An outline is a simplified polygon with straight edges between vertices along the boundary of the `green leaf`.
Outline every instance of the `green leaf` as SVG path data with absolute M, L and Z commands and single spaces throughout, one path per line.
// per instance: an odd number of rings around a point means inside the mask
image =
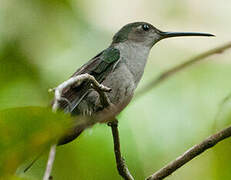
M 20 108 L 16 108 L 8 109 L 0 111 L 0 173 L 0 178 L 10 174 L 14 174 L 18 166 L 26 160 L 32 156 L 36 155 L 40 153 L 65 132 L 72 122 L 70 116 L 60 112 L 53 113 L 50 108 L 34 107 L 24 107 Z

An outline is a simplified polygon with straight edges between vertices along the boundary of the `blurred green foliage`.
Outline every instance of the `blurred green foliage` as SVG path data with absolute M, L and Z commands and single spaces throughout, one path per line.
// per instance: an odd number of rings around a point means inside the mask
M 0 150 L 1 148 L 0 159 L 1 162 L 0 167 L 0 171 L 1 177 L 15 173 L 18 166 L 30 158 L 41 153 L 46 148 L 60 136 L 63 134 L 68 127 L 68 121 L 71 122 L 69 116 L 62 113 L 52 113 L 50 108 L 32 107 L 24 107 L 20 108 L 13 108 L 5 110 L 0 111 Z
M 65 122 L 62 120 L 71 120 L 63 114 L 53 114 L 47 108 L 52 98 L 52 94 L 48 94 L 47 90 L 67 79 L 77 68 L 108 45 L 113 34 L 123 25 L 132 21 L 146 20 L 166 30 L 208 31 L 217 35 L 217 39 L 179 39 L 164 41 L 155 46 L 151 54 L 139 89 L 162 71 L 198 53 L 222 43 L 230 37 L 230 31 L 231 23 L 227 20 L 230 15 L 230 2 L 214 1 L 185 1 L 181 0 L 173 1 L 125 1 L 121 0 L 115 1 L 102 0 L 96 1 L 87 0 L 83 1 L 77 0 L 0 0 L 0 135 L 0 179 L 16 179 L 20 176 L 24 179 L 41 179 L 43 175 L 47 158 L 45 153 L 25 175 L 22 171 L 23 167 L 28 165 L 38 153 L 47 147 L 63 130 Z M 230 105 L 226 104 L 223 111 L 214 124 L 214 118 L 218 109 L 218 104 L 231 90 L 230 51 L 223 56 L 215 56 L 176 75 L 154 90 L 142 97 L 133 101 L 119 117 L 120 125 L 121 145 L 122 151 L 131 172 L 138 179 L 143 179 L 213 132 L 230 124 Z M 97 180 L 116 179 L 120 178 L 116 170 L 111 133 L 107 126 L 97 125 L 90 130 L 86 130 L 78 139 L 67 145 L 58 147 L 57 156 L 52 174 L 55 180 L 72 180 L 76 179 Z M 189 163 L 167 179 L 208 180 L 230 180 L 230 140 L 228 139 Z M 17 170 L 16 177 L 11 176 L 20 164 L 24 164 Z

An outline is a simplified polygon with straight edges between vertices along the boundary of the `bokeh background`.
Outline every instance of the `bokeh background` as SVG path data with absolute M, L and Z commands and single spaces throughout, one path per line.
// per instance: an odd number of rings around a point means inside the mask
M 167 0 L 163 1 L 143 0 L 124 1 L 100 0 L 93 1 L 89 0 L 0 0 L 0 109 L 4 109 L 16 107 L 35 106 L 47 107 L 53 97 L 47 90 L 66 80 L 76 69 L 110 44 L 113 34 L 126 24 L 135 21 L 148 21 L 162 30 L 175 31 L 190 31 L 209 32 L 215 34 L 216 38 L 176 38 L 165 40 L 157 44 L 151 52 L 143 78 L 137 90 L 141 89 L 161 72 L 202 52 L 230 41 L 231 17 L 231 1 L 223 0 L 218 1 L 212 0 Z M 231 92 L 231 85 L 230 81 L 231 73 L 231 50 L 225 53 L 211 57 L 206 60 L 184 70 L 149 92 L 138 98 L 135 98 L 119 116 L 119 127 L 121 139 L 122 152 L 129 168 L 135 179 L 143 179 L 154 172 L 189 148 L 217 130 L 230 124 L 231 105 L 227 104 L 215 122 L 215 117 L 222 99 Z M 76 140 L 69 144 L 58 148 L 52 176 L 56 180 L 92 180 L 121 179 L 117 174 L 110 128 L 105 125 L 97 125 L 87 130 Z M 190 180 L 227 180 L 231 179 L 230 151 L 231 145 L 229 138 L 212 149 L 193 160 L 166 179 L 173 180 L 185 179 Z M 45 168 L 47 154 L 44 154 L 26 174 L 22 174 L 22 169 L 32 160 L 32 155 L 17 171 L 17 176 L 33 179 L 41 179 Z M 30 146 L 24 146 L 20 148 L 27 148 Z M 16 126 L 21 124 L 15 123 Z

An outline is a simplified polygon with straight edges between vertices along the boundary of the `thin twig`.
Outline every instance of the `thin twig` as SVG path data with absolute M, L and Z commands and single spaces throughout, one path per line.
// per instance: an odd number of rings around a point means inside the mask
M 229 127 L 212 136 L 211 136 L 198 145 L 197 145 L 185 152 L 182 156 L 178 157 L 175 161 L 173 161 L 158 171 L 148 178 L 146 179 L 151 180 L 157 180 L 162 179 L 166 177 L 171 174 L 186 163 L 207 149 L 213 146 L 220 141 L 230 136 L 231 132 L 230 127 Z M 170 69 L 166 71 L 161 74 L 150 83 L 142 89 L 137 93 L 137 97 L 141 96 L 169 78 L 173 75 L 180 71 L 181 71 L 197 62 L 198 62 L 212 55 L 224 52 L 226 50 L 231 48 L 231 42 L 213 49 L 203 53 L 193 58 L 192 58 L 185 62 Z M 224 134 L 224 136 L 221 135 Z
M 51 175 L 52 168 L 55 157 L 56 151 L 56 145 L 52 145 L 50 149 L 50 152 L 48 158 L 49 156 L 47 163 L 46 169 L 44 175 L 43 180 L 49 180 Z
M 176 159 L 149 177 L 148 176 L 147 180 L 160 180 L 170 175 L 179 168 L 194 158 L 215 145 L 219 142 L 231 136 L 231 126 L 230 126 L 226 128 L 213 135 L 210 136 L 204 140 L 199 144 L 194 146 L 188 150 Z
M 108 106 L 110 105 L 108 98 L 104 92 L 109 92 L 111 89 L 98 83 L 94 77 L 88 74 L 83 74 L 76 76 L 72 77 L 65 81 L 57 87 L 53 89 L 52 89 L 48 91 L 53 91 L 55 92 L 54 101 L 52 108 L 53 112 L 56 112 L 59 107 L 59 103 L 64 99 L 62 96 L 63 90 L 74 85 L 78 86 L 79 85 L 84 81 L 88 80 L 92 83 L 92 87 L 99 93 L 101 102 L 102 103 Z M 50 176 L 51 178 L 51 173 L 53 164 L 55 157 L 56 148 L 56 144 L 51 146 L 47 164 L 46 169 L 43 180 L 49 180 Z M 88 127 L 86 126 L 93 124 L 88 121 L 83 125 L 83 121 L 82 120 L 80 124 L 79 122 L 79 127 Z M 68 103 L 69 103 L 69 101 L 65 99 Z M 88 118 L 84 119 L 87 120 L 87 119 Z
M 173 75 L 180 71 L 181 71 L 190 66 L 206 58 L 215 54 L 223 53 L 226 50 L 230 48 L 231 48 L 231 42 L 230 42 L 226 44 L 210 50 L 206 52 L 202 53 L 197 56 L 190 59 L 174 67 L 169 69 L 170 70 L 165 71 L 162 73 L 160 75 L 145 86 L 139 91 L 137 92 L 136 97 L 140 97 L 141 96 L 152 89 L 153 88 L 160 84 L 162 82 L 169 78 Z
M 81 75 L 74 76 L 65 81 L 57 87 L 56 88 L 49 90 L 51 91 L 55 91 L 55 97 L 54 102 L 52 107 L 53 111 L 56 111 L 59 107 L 59 102 L 62 101 L 62 94 L 63 90 L 74 85 L 78 86 L 79 85 L 84 81 L 89 80 L 92 84 L 94 89 L 100 94 L 100 98 L 103 103 L 107 103 L 107 96 L 103 93 L 101 92 L 110 92 L 111 90 L 111 89 L 103 85 L 98 83 L 96 79 L 92 76 L 88 74 L 79 74 Z
M 119 133 L 118 128 L 118 122 L 119 121 L 115 120 L 107 124 L 112 127 L 111 128 L 113 136 L 114 148 L 115 157 L 116 159 L 117 169 L 119 173 L 123 178 L 125 180 L 134 180 L 134 179 L 130 173 L 128 168 L 125 163 L 125 161 L 121 154 L 120 145 Z
M 214 119 L 213 128 L 211 129 L 215 130 L 217 125 L 218 120 L 221 115 L 224 108 L 228 101 L 230 101 L 231 97 L 231 93 L 229 93 L 221 102 L 219 105 L 218 110 L 216 114 Z

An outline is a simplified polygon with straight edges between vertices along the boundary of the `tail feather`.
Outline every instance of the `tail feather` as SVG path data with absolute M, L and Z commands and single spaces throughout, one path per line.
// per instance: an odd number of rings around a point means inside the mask
M 44 152 L 43 150 L 41 153 L 37 155 L 33 161 L 27 166 L 26 167 L 23 172 L 26 173 L 33 165 L 41 156 Z
M 62 138 L 59 140 L 57 145 L 62 145 L 66 144 L 70 142 L 79 136 L 83 131 L 84 130 L 80 130 L 77 132 L 75 132 L 71 134 L 67 135 L 66 135 Z M 42 151 L 39 155 L 38 153 L 38 157 L 37 155 L 34 160 L 27 166 L 26 167 L 23 172 L 26 173 L 34 164 L 41 156 L 45 151 Z
M 64 136 L 65 137 L 63 137 L 58 141 L 58 145 L 63 145 L 68 143 L 77 138 L 83 131 L 84 130 L 78 130 L 77 132 L 75 131 L 71 131 L 73 132 L 69 134 Z

